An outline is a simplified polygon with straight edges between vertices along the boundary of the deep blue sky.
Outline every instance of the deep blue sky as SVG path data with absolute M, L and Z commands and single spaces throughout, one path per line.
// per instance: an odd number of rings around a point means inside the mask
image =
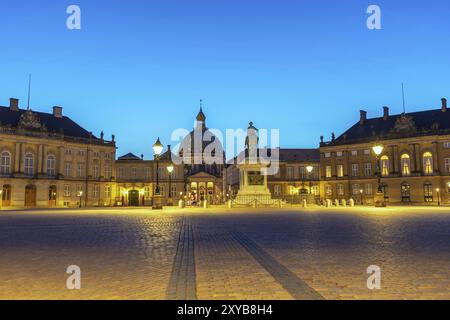
M 316 147 L 322 134 L 328 139 L 332 130 L 338 134 L 359 119 L 359 108 L 367 109 L 369 117 L 381 115 L 383 105 L 389 105 L 394 112 L 401 113 L 401 81 L 405 82 L 408 111 L 439 107 L 442 96 L 450 97 L 450 5 L 448 0 L 369 1 L 359 0 L 334 1 L 252 0 L 130 0 L 126 1 L 86 0 L 38 0 L 32 1 L 0 0 L 0 105 L 7 105 L 9 97 L 20 97 L 22 106 L 26 106 L 28 72 L 33 74 L 31 108 L 41 111 L 50 111 L 52 106 L 58 104 L 64 107 L 64 113 L 98 135 L 103 129 L 108 137 L 116 133 L 120 154 L 130 151 L 150 157 L 152 144 L 159 135 L 166 145 L 174 128 L 191 128 L 198 109 L 199 99 L 203 99 L 208 126 L 214 128 L 246 128 L 248 121 L 253 120 L 258 128 L 280 128 L 282 147 Z M 82 31 L 69 31 L 66 27 L 66 7 L 77 3 L 82 9 Z M 378 4 L 382 10 L 382 31 L 371 31 L 366 28 L 366 10 L 369 4 Z

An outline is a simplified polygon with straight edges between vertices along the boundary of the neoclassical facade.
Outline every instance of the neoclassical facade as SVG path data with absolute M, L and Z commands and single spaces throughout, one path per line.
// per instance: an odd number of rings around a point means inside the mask
M 0 107 L 0 183 L 2 196 L 1 207 L 70 207 L 79 206 L 81 201 L 82 206 L 96 206 L 111 205 L 114 198 L 115 154 L 116 148 L 114 138 L 110 141 L 104 140 L 103 133 L 99 139 L 78 125 L 69 118 L 63 115 L 62 108 L 57 106 L 53 108 L 53 113 L 44 113 L 20 109 L 18 99 L 10 99 L 10 105 L 6 107 Z
M 450 203 L 450 111 L 447 107 L 447 100 L 443 98 L 439 109 L 396 115 L 390 115 L 388 106 L 383 108 L 383 117 L 368 119 L 365 111 L 360 111 L 360 121 L 350 128 L 340 136 L 328 142 L 322 142 L 320 146 L 321 162 L 321 192 L 328 199 L 347 199 L 351 198 L 370 204 L 374 202 L 374 195 L 378 189 L 378 175 L 381 175 L 381 184 L 386 202 L 394 204 L 445 204 Z M 374 144 L 383 146 L 383 152 L 377 157 L 373 150 Z

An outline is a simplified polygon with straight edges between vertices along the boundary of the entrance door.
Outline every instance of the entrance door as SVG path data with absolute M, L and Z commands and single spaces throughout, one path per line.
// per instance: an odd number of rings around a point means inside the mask
M 409 184 L 407 183 L 403 183 L 401 187 L 402 202 L 410 202 L 411 200 L 411 188 Z
M 10 207 L 11 205 L 11 186 L 9 185 L 4 185 L 2 191 L 2 206 L 6 207 Z
M 57 193 L 57 189 L 56 186 L 50 186 L 49 191 L 49 206 L 56 206 Z
M 139 206 L 139 191 L 135 190 L 131 190 L 133 191 L 129 191 L 128 198 L 128 205 L 131 206 Z
M 27 185 L 25 191 L 25 207 L 35 207 L 36 205 L 36 187 L 33 185 Z

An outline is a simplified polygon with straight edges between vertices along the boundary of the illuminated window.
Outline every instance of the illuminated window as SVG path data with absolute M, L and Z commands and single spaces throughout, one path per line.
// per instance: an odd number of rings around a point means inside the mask
M 450 158 L 446 158 L 445 161 L 445 171 L 448 173 L 450 173 Z
M 433 174 L 433 156 L 431 152 L 427 152 L 423 155 L 424 173 L 427 174 Z
M 9 175 L 11 172 L 11 155 L 9 152 L 5 151 L 1 153 L 0 160 L 0 174 L 3 175 Z
M 352 164 L 352 176 L 354 177 L 358 177 L 359 175 L 359 164 Z
M 446 186 L 447 186 L 447 192 L 450 193 L 450 182 L 448 182 Z
M 351 150 L 351 155 L 353 156 L 357 156 L 358 155 L 358 151 L 357 150 L 353 150 L 352 152 Z
M 332 167 L 330 166 L 326 166 L 326 178 L 331 178 L 332 176 Z
M 373 185 L 369 183 L 365 185 L 365 191 L 366 195 L 372 195 L 373 193 Z
M 381 157 L 381 175 L 384 176 L 389 176 L 390 168 L 390 166 L 389 157 L 385 155 Z
M 404 176 L 408 176 L 411 174 L 410 165 L 410 156 L 407 154 L 403 154 L 401 157 L 401 165 L 402 175 Z
M 104 194 L 105 198 L 110 198 L 111 196 L 111 187 L 110 185 L 106 185 L 104 188 Z
M 332 186 L 330 185 L 326 185 L 325 187 L 325 191 L 327 196 L 331 196 L 333 195 Z
M 337 192 L 338 196 L 344 196 L 345 192 L 344 189 L 344 185 L 342 184 L 338 184 L 337 187 Z
M 71 189 L 70 185 L 64 185 L 64 197 L 71 197 Z
M 353 184 L 352 187 L 352 193 L 353 195 L 357 195 L 360 194 L 360 185 L 358 184 Z
M 344 167 L 341 163 L 340 165 L 337 165 L 337 176 L 339 177 L 343 177 L 344 175 Z
M 274 188 L 274 195 L 276 196 L 280 196 L 281 194 L 281 186 L 279 185 L 275 185 Z
M 401 186 L 401 190 L 402 202 L 410 202 L 411 200 L 411 188 L 409 184 L 407 183 L 403 183 Z
M 424 185 L 424 201 L 427 202 L 433 202 L 433 187 L 431 183 L 430 182 L 426 182 Z
M 325 159 L 326 158 L 330 158 L 331 157 L 331 153 L 328 152 L 324 154 Z
M 372 176 L 372 163 L 365 163 L 364 166 L 364 172 L 366 177 L 368 177 Z
M 341 151 L 340 151 L 336 153 L 337 158 L 338 157 L 342 157 L 343 156 L 343 152 Z

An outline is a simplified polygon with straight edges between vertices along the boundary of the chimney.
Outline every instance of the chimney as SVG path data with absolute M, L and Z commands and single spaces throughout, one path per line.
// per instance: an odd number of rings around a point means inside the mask
M 15 111 L 19 111 L 19 99 L 14 98 L 10 98 L 10 110 Z
M 446 98 L 442 98 L 441 100 L 442 102 L 442 106 L 441 108 L 442 112 L 446 112 L 447 110 L 447 100 Z
M 367 119 L 367 112 L 363 110 L 360 110 L 360 125 L 364 125 Z
M 53 116 L 57 118 L 61 118 L 63 117 L 62 112 L 62 107 L 58 106 L 54 106 L 53 109 Z
M 383 119 L 384 121 L 388 120 L 389 116 L 389 107 L 385 106 L 383 108 Z

